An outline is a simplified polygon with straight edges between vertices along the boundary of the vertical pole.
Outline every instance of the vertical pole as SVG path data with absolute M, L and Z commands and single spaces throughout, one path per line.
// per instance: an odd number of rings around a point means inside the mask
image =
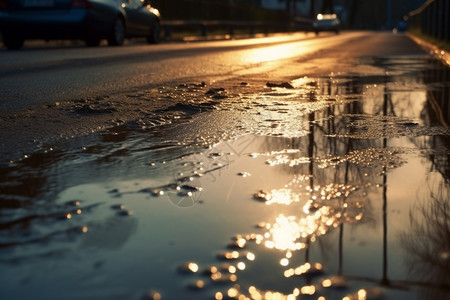
M 383 165 L 383 205 L 382 209 L 383 227 L 383 267 L 381 283 L 384 285 L 389 285 L 388 272 L 388 241 L 387 234 L 388 236 L 387 207 L 388 203 L 387 202 L 387 167 Z M 391 100 L 390 95 L 385 87 L 385 91 L 383 105 L 383 116 L 388 116 L 388 105 Z M 387 140 L 386 136 L 383 139 L 383 148 L 386 149 L 387 147 Z M 388 84 L 385 82 L 385 86 Z
M 450 41 L 450 20 L 449 22 L 450 14 L 450 1 L 444 1 L 445 6 L 444 9 L 444 39 L 447 43 L 448 42 Z

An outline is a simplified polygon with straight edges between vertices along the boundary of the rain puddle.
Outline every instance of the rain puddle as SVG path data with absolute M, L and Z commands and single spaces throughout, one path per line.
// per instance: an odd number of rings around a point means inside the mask
M 384 57 L 369 62 L 385 73 L 365 76 L 341 74 L 320 78 L 300 78 L 288 84 L 269 83 L 261 93 L 227 97 L 222 89 L 210 90 L 211 101 L 198 104 L 193 101 L 180 103 L 160 112 L 168 122 L 154 123 L 155 117 L 121 125 L 103 133 L 61 143 L 17 162 L 0 166 L 0 299 L 375 299 L 449 299 L 450 241 L 449 159 L 450 147 L 449 111 L 450 71 L 427 57 Z

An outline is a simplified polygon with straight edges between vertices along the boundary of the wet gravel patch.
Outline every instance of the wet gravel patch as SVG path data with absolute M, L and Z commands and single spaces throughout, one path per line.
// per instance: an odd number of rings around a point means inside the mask
M 10 116 L 6 111 L 0 114 L 0 128 L 1 156 L 3 161 L 17 160 L 26 155 L 61 140 L 86 135 L 105 130 L 118 125 L 126 124 L 137 124 L 141 127 L 150 127 L 168 124 L 186 114 L 196 113 L 214 108 L 214 106 L 220 104 L 219 100 L 225 99 L 227 93 L 237 95 L 241 91 L 233 89 L 244 87 L 238 82 L 235 86 L 219 87 L 203 82 L 197 83 L 169 84 L 165 86 L 154 87 L 119 95 L 108 95 L 82 99 L 68 100 L 61 99 L 60 101 L 43 105 L 39 107 L 30 107 Z

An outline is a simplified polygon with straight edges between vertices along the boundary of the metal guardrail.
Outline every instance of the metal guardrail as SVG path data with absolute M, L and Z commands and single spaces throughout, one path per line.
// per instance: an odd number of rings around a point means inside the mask
M 200 36 L 205 37 L 219 30 L 225 33 L 232 37 L 238 29 L 241 33 L 252 35 L 259 33 L 268 34 L 271 32 L 309 31 L 312 27 L 312 21 L 308 19 L 298 19 L 290 22 L 276 22 L 254 21 L 244 21 L 210 20 L 163 20 L 161 24 L 163 31 L 163 35 L 165 39 L 170 39 L 174 31 L 187 31 L 198 32 Z
M 408 14 L 409 25 L 410 29 L 417 32 L 442 41 L 449 42 L 450 40 L 450 0 L 428 0 L 424 5 Z

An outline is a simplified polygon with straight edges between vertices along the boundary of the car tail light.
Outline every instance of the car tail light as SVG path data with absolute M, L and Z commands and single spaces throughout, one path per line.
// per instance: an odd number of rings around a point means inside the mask
M 93 7 L 91 2 L 88 0 L 72 0 L 71 4 L 71 8 L 91 8 Z M 0 1 L 4 1 L 5 0 L 0 0 Z
M 0 10 L 5 10 L 9 7 L 8 6 L 7 0 L 0 0 Z

